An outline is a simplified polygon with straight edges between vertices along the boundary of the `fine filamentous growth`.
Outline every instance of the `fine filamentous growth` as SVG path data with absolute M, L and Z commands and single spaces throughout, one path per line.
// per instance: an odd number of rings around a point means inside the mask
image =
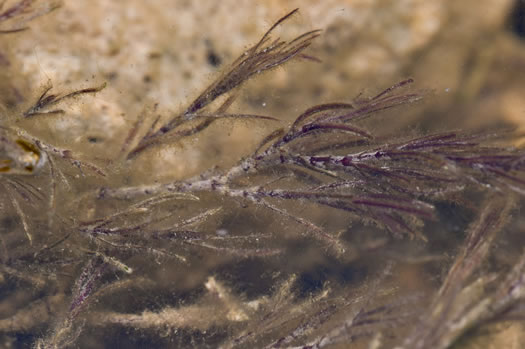
M 144 115 L 128 126 L 119 154 L 103 160 L 95 154 L 81 154 L 36 135 L 24 126 L 49 118 L 67 118 L 70 106 L 93 99 L 107 87 L 107 83 L 57 93 L 51 84 L 35 88 L 36 101 L 0 108 L 0 343 L 10 343 L 9 348 L 129 347 L 310 348 L 341 348 L 356 343 L 369 348 L 449 348 L 461 340 L 475 339 L 486 325 L 523 318 L 525 291 L 525 254 L 518 258 L 500 258 L 498 246 L 509 229 L 517 229 L 514 223 L 525 192 L 525 150 L 507 145 L 513 133 L 500 131 L 444 130 L 434 133 L 378 135 L 373 124 L 386 121 L 428 98 L 439 98 L 419 89 L 411 78 L 378 88 L 376 95 L 315 105 L 301 105 L 289 125 L 278 121 L 282 116 L 235 112 L 232 107 L 248 80 L 285 64 L 319 64 L 311 44 L 323 40 L 321 30 L 310 30 L 290 40 L 276 38 L 274 32 L 298 12 L 297 8 L 275 22 L 254 45 L 250 46 L 193 100 L 173 115 Z M 191 148 L 213 128 L 220 133 L 225 123 L 268 123 L 275 126 L 249 154 L 228 168 L 218 167 L 188 178 L 137 182 L 130 179 L 130 165 L 178 142 Z M 0 3 L 0 35 L 12 36 L 26 29 L 29 21 L 56 9 L 58 5 L 25 0 Z M 427 283 L 417 290 L 404 288 L 402 266 L 429 262 Z M 433 248 L 434 234 L 447 234 L 451 246 L 447 252 Z M 456 214 L 455 233 L 445 220 L 448 211 Z M 507 263 L 504 268 L 492 268 L 503 260 Z M 2 89 L 15 82 L 4 81 Z

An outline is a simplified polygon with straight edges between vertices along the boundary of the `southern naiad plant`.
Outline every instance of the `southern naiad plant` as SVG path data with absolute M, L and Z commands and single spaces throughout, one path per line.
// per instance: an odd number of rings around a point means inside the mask
M 120 177 L 127 163 L 138 161 L 149 148 L 158 147 L 199 134 L 219 119 L 274 120 L 275 116 L 232 113 L 228 111 L 244 81 L 293 59 L 318 60 L 304 53 L 321 31 L 309 31 L 288 42 L 271 38 L 272 31 L 295 13 L 296 9 L 277 21 L 254 46 L 248 49 L 182 112 L 164 121 L 143 118 L 130 128 L 119 157 L 103 170 L 31 135 L 11 121 L 3 124 L 0 135 L 1 207 L 5 220 L 21 221 L 22 230 L 13 224 L 2 232 L 1 305 L 17 309 L 0 319 L 0 332 L 8 334 L 30 333 L 36 348 L 59 348 L 80 345 L 111 343 L 121 327 L 147 337 L 149 346 L 206 346 L 230 348 L 279 347 L 319 348 L 365 340 L 371 348 L 446 348 L 476 326 L 520 313 L 520 304 L 525 294 L 523 257 L 506 273 L 481 273 L 492 242 L 508 221 L 511 210 L 525 192 L 525 154 L 522 150 L 494 145 L 507 134 L 452 131 L 406 138 L 398 135 L 377 137 L 363 123 L 380 112 L 420 101 L 425 94 L 410 90 L 411 79 L 400 82 L 373 97 L 307 107 L 289 126 L 270 132 L 253 152 L 226 171 L 212 170 L 185 180 L 122 187 L 106 184 L 106 177 Z M 333 231 L 309 215 L 318 208 L 344 213 L 346 219 L 372 225 L 399 237 L 430 239 L 423 231 L 425 221 L 438 221 L 437 204 L 455 202 L 470 208 L 467 197 L 487 197 L 486 203 L 475 213 L 479 216 L 467 231 L 465 242 L 437 295 L 426 296 L 396 293 L 394 263 L 388 260 L 360 282 L 326 283 L 312 293 L 300 292 L 302 278 L 285 266 L 296 241 L 313 245 L 340 266 L 354 248 L 345 237 L 345 230 Z M 160 266 L 175 269 L 179 283 L 189 283 L 194 274 L 209 273 L 209 265 L 225 263 L 224 257 L 249 263 L 255 259 L 263 259 L 267 266 L 281 265 L 282 271 L 261 283 L 265 285 L 252 296 L 244 295 L 235 284 L 228 286 L 218 268 L 202 284 L 178 288 L 149 272 Z M 289 227 L 281 231 L 231 232 L 217 228 L 219 217 L 248 209 L 285 223 Z M 35 120 L 45 114 L 64 113 L 59 103 L 102 90 L 103 86 L 56 95 L 47 90 L 20 118 Z M 13 296 L 22 285 L 31 286 L 34 300 L 26 305 Z M 56 204 L 75 191 L 74 209 Z M 89 333 L 101 334 L 108 326 L 116 331 L 109 337 L 91 339 Z M 88 218 L 80 212 L 86 207 L 97 216 Z M 388 251 L 388 243 L 370 246 Z M 71 173 L 71 165 L 78 166 L 81 175 Z M 234 201 L 233 209 L 224 203 L 223 197 Z M 35 211 L 49 214 L 31 219 Z M 158 297 L 160 306 L 152 306 L 151 301 Z M 363 245 L 360 252 L 366 255 L 367 247 Z

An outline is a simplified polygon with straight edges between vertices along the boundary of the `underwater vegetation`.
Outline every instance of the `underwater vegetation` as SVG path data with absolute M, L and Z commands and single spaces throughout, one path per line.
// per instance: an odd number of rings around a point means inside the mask
M 288 126 L 278 122 L 279 115 L 231 111 L 246 82 L 285 64 L 319 64 L 311 44 L 322 39 L 322 30 L 309 30 L 289 40 L 277 38 L 274 32 L 298 12 L 297 8 L 276 21 L 255 44 L 249 47 L 178 113 L 162 115 L 146 111 L 129 125 L 118 153 L 109 158 L 74 151 L 32 132 L 46 118 L 68 118 L 68 109 L 77 103 L 88 103 L 107 87 L 107 83 L 57 93 L 50 84 L 35 91 L 37 98 L 3 106 L 0 124 L 0 343 L 5 348 L 133 347 L 306 348 L 446 348 L 471 345 L 477 338 L 523 324 L 525 292 L 525 250 L 520 246 L 508 247 L 510 236 L 524 234 L 518 218 L 525 193 L 525 150 L 511 146 L 513 132 L 505 130 L 457 130 L 385 134 L 376 132 L 374 127 L 435 96 L 416 88 L 413 78 L 395 82 L 370 96 L 301 107 Z M 229 167 L 222 164 L 189 178 L 161 180 L 133 177 L 132 170 L 145 157 L 179 142 L 194 147 L 214 126 L 219 134 L 228 132 L 224 122 L 278 124 L 248 154 Z M 27 21 L 50 11 L 55 5 L 34 9 L 35 1 L 0 2 L 1 35 L 17 35 Z M 410 285 L 404 273 L 417 267 L 418 288 Z M 2 90 L 14 90 L 9 81 L 2 81 Z

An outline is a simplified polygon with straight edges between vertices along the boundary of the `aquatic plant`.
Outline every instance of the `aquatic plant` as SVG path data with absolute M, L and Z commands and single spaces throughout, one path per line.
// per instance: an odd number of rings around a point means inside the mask
M 313 65 L 318 59 L 304 52 L 320 34 L 319 30 L 309 31 L 289 41 L 271 38 L 273 31 L 298 11 L 294 10 L 280 19 L 179 114 L 169 117 L 143 117 L 130 127 L 120 154 L 101 165 L 35 137 L 18 124 L 18 120 L 38 122 L 39 118 L 68 114 L 62 103 L 102 91 L 105 85 L 55 95 L 49 86 L 20 116 L 2 119 L 0 138 L 0 179 L 3 225 L 0 237 L 0 306 L 11 314 L 0 318 L 0 332 L 7 335 L 29 333 L 35 348 L 61 348 L 90 343 L 111 346 L 113 341 L 126 343 L 119 329 L 133 333 L 128 346 L 136 345 L 145 336 L 148 346 L 247 348 L 323 348 L 362 341 L 372 348 L 448 348 L 467 332 L 488 323 L 522 314 L 524 257 L 515 258 L 505 269 L 486 271 L 493 244 L 503 234 L 525 190 L 525 151 L 504 145 L 508 132 L 453 131 L 416 135 L 375 136 L 373 120 L 382 112 L 386 117 L 424 99 L 426 93 L 413 89 L 413 79 L 401 81 L 372 97 L 308 106 L 288 126 L 271 131 L 250 154 L 227 170 L 213 169 L 188 179 L 124 186 L 127 168 L 151 150 L 201 134 L 220 119 L 274 121 L 277 116 L 228 112 L 245 81 L 290 61 L 302 59 Z M 468 229 L 456 255 L 437 293 L 425 294 L 404 289 L 397 279 L 397 265 L 407 260 L 396 254 L 390 235 L 410 243 L 434 239 L 425 222 L 441 223 L 443 208 L 455 205 L 477 217 Z M 312 249 L 328 275 L 317 285 L 308 268 L 299 266 Z M 242 275 L 256 280 L 250 294 L 243 285 Z M 366 261 L 376 250 L 384 257 L 380 262 Z M 339 219 L 334 225 L 322 221 L 335 213 Z M 435 256 L 423 253 L 421 260 L 432 260 Z M 367 275 L 359 278 L 357 270 L 363 269 Z M 20 1 L 18 9 L 32 2 Z M 221 228 L 230 220 L 229 229 Z M 256 228 L 247 228 L 259 220 Z

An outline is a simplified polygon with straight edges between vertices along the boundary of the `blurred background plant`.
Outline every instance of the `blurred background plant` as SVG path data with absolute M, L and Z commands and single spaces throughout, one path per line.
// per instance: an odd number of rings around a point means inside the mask
M 15 180 L 21 189 L 1 196 L 0 345 L 7 348 L 56 347 L 326 347 L 415 348 L 460 346 L 481 347 L 518 347 L 523 341 L 523 219 L 519 214 L 522 203 L 524 154 L 510 147 L 521 145 L 523 125 L 523 3 L 519 1 L 443 1 L 409 0 L 392 2 L 358 1 L 292 1 L 240 2 L 134 1 L 63 2 L 62 8 L 30 23 L 26 22 L 57 7 L 56 2 L 23 0 L 0 2 L 0 76 L 2 126 L 14 141 L 22 138 L 50 157 L 51 163 L 32 176 L 0 176 L 3 187 Z M 265 49 L 250 51 L 275 20 L 300 4 L 302 11 L 272 31 L 272 38 L 286 38 L 284 53 L 301 33 L 310 47 L 296 61 L 235 87 L 227 77 L 250 78 L 229 66 L 242 51 L 267 59 Z M 64 112 L 27 117 L 42 98 L 50 80 L 58 97 L 108 82 L 107 88 L 93 96 L 73 96 L 52 107 Z M 173 126 L 179 115 L 184 121 L 171 139 L 148 143 L 162 127 Z M 231 88 L 230 99 L 217 92 L 207 110 L 199 93 L 209 86 L 219 92 Z M 195 105 L 207 112 L 203 129 L 194 124 Z M 411 76 L 418 86 L 381 90 Z M 367 112 L 409 103 L 368 118 Z M 128 161 L 128 154 L 145 143 L 148 147 Z M 236 117 L 221 117 L 209 122 L 209 116 L 227 113 Z M 273 121 L 241 116 L 273 116 Z M 197 183 L 202 187 L 186 190 L 184 185 Z M 330 102 L 340 103 L 319 108 L 308 108 Z M 501 132 L 504 127 L 518 129 L 513 133 Z

